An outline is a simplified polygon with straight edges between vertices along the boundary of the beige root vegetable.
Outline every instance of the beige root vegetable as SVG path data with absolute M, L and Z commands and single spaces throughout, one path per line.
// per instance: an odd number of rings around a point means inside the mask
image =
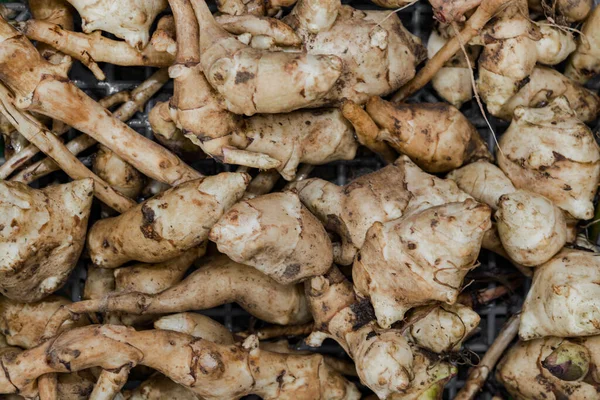
M 127 197 L 135 199 L 139 194 L 145 185 L 145 179 L 143 175 L 130 165 L 125 162 L 113 152 L 101 145 L 96 153 L 93 163 L 93 171 L 100 177 L 105 180 L 116 190 Z
M 315 322 L 315 332 L 306 340 L 309 345 L 318 346 L 329 336 L 338 342 L 354 360 L 357 372 L 362 382 L 377 394 L 382 399 L 396 393 L 409 397 L 428 390 L 441 392 L 443 386 L 456 372 L 455 367 L 443 362 L 438 363 L 435 367 L 412 346 L 399 330 L 384 330 L 378 327 L 374 320 L 373 311 L 367 299 L 357 298 L 350 283 L 337 268 L 333 267 L 326 275 L 313 278 L 305 283 L 307 296 Z
M 33 19 L 16 24 L 17 28 L 30 39 L 50 45 L 73 58 L 80 61 L 93 72 L 95 77 L 100 80 L 105 80 L 105 75 L 97 63 L 102 62 L 125 66 L 146 66 L 165 67 L 171 65 L 173 61 L 173 55 L 160 50 L 151 44 L 139 50 L 124 42 L 103 37 L 99 31 L 88 34 L 84 33 L 74 32 L 72 27 L 68 28 L 54 23 Z
M 304 50 L 309 54 L 331 54 L 339 57 L 343 62 L 342 73 L 336 85 L 324 96 L 311 105 L 339 105 L 342 100 L 346 99 L 362 105 L 372 96 L 377 95 L 384 96 L 393 92 L 414 76 L 416 67 L 425 57 L 425 52 L 419 40 L 404 28 L 397 15 L 385 11 L 359 10 L 347 5 L 342 5 L 340 0 L 300 0 L 289 15 L 282 20 L 291 26 L 302 39 Z
M 175 124 L 170 117 L 169 103 L 165 102 L 157 102 L 148 114 L 148 120 L 152 128 L 155 139 L 165 147 L 169 149 L 185 160 L 201 158 L 203 154 L 202 150 L 183 134 L 183 133 Z
M 85 300 L 94 299 L 99 299 L 111 292 L 115 291 L 115 283 L 114 270 L 96 267 L 92 265 L 88 265 L 87 274 L 82 298 Z
M 197 178 L 201 175 L 185 164 L 181 160 L 159 145 L 145 138 L 115 118 L 96 102 L 87 96 L 66 78 L 64 65 L 51 65 L 43 59 L 28 40 L 3 20 L 0 20 L 0 73 L 4 82 L 15 94 L 16 107 L 30 111 L 35 111 L 61 121 L 97 139 L 145 175 L 173 185 L 192 179 Z
M 553 65 L 562 61 L 575 49 L 574 40 L 570 32 L 561 31 L 556 27 L 546 24 L 539 28 L 529 20 L 526 0 L 519 0 L 508 5 L 502 12 L 498 19 L 485 30 L 481 39 L 484 46 L 479 62 L 479 78 L 477 82 L 478 90 L 490 113 L 495 116 L 501 114 L 502 110 L 509 101 L 527 82 L 537 62 Z
M 545 107 L 535 109 L 531 108 L 518 107 L 515 111 L 513 122 L 500 139 L 497 155 L 499 165 L 516 187 L 526 189 L 546 196 L 562 209 L 579 219 L 591 219 L 594 214 L 593 200 L 600 180 L 600 150 L 592 133 L 586 125 L 578 119 L 565 98 L 557 98 Z
M 207 239 L 210 229 L 227 209 L 240 199 L 249 181 L 249 175 L 241 173 L 223 173 L 218 175 L 187 182 L 160 194 L 142 203 L 119 216 L 98 221 L 90 230 L 87 241 L 91 259 L 95 265 L 105 268 L 114 268 L 132 260 L 153 263 L 169 260 L 200 244 Z
M 563 247 L 568 237 L 566 221 L 562 211 L 544 196 L 528 191 L 516 189 L 506 175 L 496 166 L 487 162 L 481 161 L 466 166 L 451 172 L 448 177 L 456 182 L 459 187 L 477 200 L 485 203 L 496 210 L 495 218 L 497 222 L 496 226 L 502 250 L 506 251 L 506 256 L 516 263 L 526 266 L 537 266 L 547 261 Z M 493 251 L 498 251 L 493 248 L 488 248 Z M 485 240 L 483 246 L 487 248 Z
M 368 229 L 377 222 L 383 223 L 398 219 L 406 213 L 449 202 L 463 201 L 470 197 L 456 187 L 455 182 L 443 180 L 422 171 L 407 156 L 401 156 L 395 163 L 373 173 L 365 175 L 342 187 L 321 179 L 310 179 L 298 182 L 294 185 L 303 204 L 324 223 L 327 229 L 340 235 L 341 245 L 334 246 L 334 261 L 339 264 L 348 265 L 352 263 L 358 250 L 363 246 Z
M 150 42 L 150 45 L 154 47 L 159 51 L 168 53 L 175 56 L 177 51 L 175 39 L 176 37 L 176 31 L 174 19 L 173 15 L 165 15 L 159 19 L 156 29 L 152 35 Z
M 230 331 L 224 326 L 210 318 L 201 314 L 195 313 L 179 313 L 163 317 L 154 322 L 154 328 L 159 329 L 175 331 L 188 334 L 192 336 L 201 338 L 215 343 L 228 345 L 235 343 L 234 338 Z
M 502 195 L 499 200 L 498 210 L 495 215 L 497 222 L 497 228 L 503 246 L 510 258 L 520 264 L 527 266 L 535 266 L 540 265 L 551 259 L 565 245 L 567 238 L 567 226 L 563 212 L 546 197 L 522 190 Z
M 78 302 L 63 308 L 56 313 L 49 325 L 58 326 L 73 313 L 100 312 L 120 312 L 140 315 L 149 314 L 157 314 L 206 309 L 232 302 L 236 302 L 253 315 L 268 322 L 280 324 L 300 324 L 308 321 L 310 316 L 301 285 L 281 285 L 260 272 L 250 267 L 235 263 L 225 256 L 221 256 L 202 259 L 202 266 L 181 282 L 157 294 L 148 294 L 137 292 L 112 293 L 100 299 Z
M 61 25 L 64 29 L 74 30 L 73 9 L 66 0 L 32 0 L 28 2 L 29 9 L 34 19 L 53 24 Z M 64 55 L 51 45 L 39 42 L 37 47 L 42 56 L 54 64 L 59 64 L 62 62 L 70 63 L 70 61 L 64 59 Z
M 403 218 L 384 223 L 376 222 L 367 232 L 366 239 L 355 260 L 352 271 L 356 290 L 371 300 L 379 326 L 386 327 L 403 318 L 406 312 L 413 307 L 439 301 L 454 305 L 462 288 L 462 280 L 469 270 L 475 268 L 484 233 L 490 228 L 490 208 L 471 199 L 458 203 L 451 203 L 426 209 Z
M 377 138 L 386 142 L 399 152 L 407 155 L 418 165 L 426 171 L 434 173 L 449 171 L 469 162 L 483 158 L 491 158 L 486 145 L 475 128 L 459 110 L 450 105 L 441 103 L 431 104 L 407 104 L 395 105 L 377 97 L 372 97 L 366 105 L 366 111 L 373 120 L 381 129 Z
M 571 107 L 576 113 L 578 118 L 585 122 L 590 122 L 595 120 L 600 110 L 600 99 L 598 95 L 571 80 L 555 70 L 548 67 L 536 66 L 530 76 L 527 83 L 502 107 L 497 116 L 506 120 L 511 120 L 515 110 L 518 106 L 533 107 L 543 106 L 552 100 L 563 95 L 567 99 Z
M 202 69 L 208 81 L 225 99 L 227 109 L 238 114 L 252 115 L 256 113 L 277 113 L 290 111 L 314 104 L 330 90 L 339 77 L 342 69 L 342 61 L 336 55 L 313 55 L 309 54 L 263 51 L 250 48 L 239 41 L 216 23 L 204 0 L 191 0 L 200 28 L 200 49 Z
M 253 36 L 267 36 L 272 38 L 273 42 L 279 46 L 299 46 L 302 42 L 301 38 L 297 35 L 291 27 L 280 20 L 274 18 L 257 16 L 248 14 L 235 16 L 223 14 L 215 17 L 216 22 L 221 25 L 224 29 L 230 33 L 240 35 L 245 33 L 249 33 Z
M 39 190 L 30 188 L 22 184 L 3 181 L 0 184 L 1 199 L 0 206 L 1 210 L 0 253 L 3 254 L 0 270 L 1 277 L 0 292 L 4 295 L 15 300 L 31 302 L 38 300 L 59 289 L 66 281 L 69 274 L 74 267 L 83 248 L 93 193 L 93 182 L 89 179 L 72 182 L 64 185 L 52 186 Z
M 586 21 L 581 29 L 582 33 L 578 39 L 577 50 L 571 55 L 565 71 L 565 75 L 577 82 L 583 84 L 600 72 L 600 8 L 596 7 Z
M 542 12 L 563 24 L 568 26 L 568 22 L 584 21 L 590 12 L 594 7 L 594 0 L 576 0 L 572 1 L 562 0 L 553 0 L 548 2 L 543 0 L 528 0 L 529 8 L 533 11 Z
M 562 398 L 583 399 L 592 399 L 597 397 L 597 383 L 598 351 L 600 344 L 600 336 L 591 336 L 573 340 L 557 337 L 551 337 L 523 342 L 519 342 L 510 349 L 498 366 L 496 377 L 515 399 L 526 399 L 543 398 L 551 400 L 557 400 Z
M 220 345 L 177 332 L 154 330 L 137 332 L 130 328 L 112 325 L 105 325 L 73 329 L 57 336 L 35 348 L 18 354 L 13 358 L 3 357 L 4 368 L 0 378 L 0 393 L 13 393 L 17 391 L 29 395 L 35 395 L 35 379 L 45 373 L 77 371 L 95 366 L 113 370 L 132 365 L 146 365 L 159 371 L 177 383 L 190 388 L 205 399 L 234 398 L 255 393 L 265 399 L 314 399 L 318 398 L 341 399 L 359 399 L 360 395 L 355 387 L 326 365 L 320 355 L 307 356 L 290 354 L 279 354 L 261 350 L 255 337 L 248 338 L 242 345 Z
M 133 390 L 127 391 L 122 395 L 125 400 L 159 400 L 163 399 L 184 400 L 202 400 L 201 397 L 188 388 L 178 384 L 162 374 L 156 373 Z
M 594 282 L 598 282 L 599 271 L 598 256 L 594 253 L 577 250 L 564 249 L 549 261 L 536 269 L 534 275 L 533 283 L 524 304 L 519 333 L 520 339 L 527 340 L 549 336 L 569 337 L 594 335 L 600 333 L 600 311 L 596 305 L 599 292 Z
M 465 46 L 469 62 L 462 51 L 454 55 L 435 75 L 432 80 L 433 87 L 438 94 L 440 96 L 455 107 L 459 108 L 473 97 L 473 88 L 472 81 L 473 73 L 472 69 L 476 64 L 476 60 L 480 52 L 480 46 Z M 450 38 L 455 36 L 456 34 L 451 25 L 443 25 L 438 23 L 432 31 L 428 39 L 427 48 L 429 60 L 435 55 Z
M 320 221 L 303 206 L 297 194 L 290 192 L 268 194 L 240 202 L 227 211 L 211 229 L 209 238 L 217 244 L 219 251 L 226 254 L 233 260 L 253 267 L 282 284 L 296 283 L 309 277 L 321 275 L 329 270 L 333 261 L 332 246 L 326 231 Z
M 149 29 L 157 15 L 169 6 L 166 0 L 132 0 L 125 2 L 116 2 L 108 0 L 101 0 L 91 3 L 85 0 L 68 0 L 77 10 L 82 19 L 82 30 L 86 33 L 92 33 L 93 31 L 100 30 L 111 33 L 120 38 L 124 39 L 131 47 L 144 48 L 147 44 L 149 40 Z

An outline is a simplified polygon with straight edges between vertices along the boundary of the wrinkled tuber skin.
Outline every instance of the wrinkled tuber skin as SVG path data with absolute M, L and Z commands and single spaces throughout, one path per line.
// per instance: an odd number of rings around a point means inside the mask
M 234 337 L 226 327 L 208 317 L 201 314 L 184 312 L 163 317 L 154 322 L 154 328 L 159 329 L 175 331 L 184 333 L 213 342 L 221 344 L 231 344 L 235 343 Z
M 176 383 L 172 380 L 162 374 L 156 373 L 133 390 L 125 392 L 122 397 L 126 400 L 163 400 L 167 399 L 178 400 L 202 400 L 202 398 L 190 389 Z
M 555 20 L 557 20 L 568 26 L 568 22 L 584 21 L 594 7 L 594 0 L 554 0 L 550 1 L 538 0 L 529 0 L 528 2 L 529 8 L 533 11 L 542 12 L 549 15 Z
M 583 85 L 596 74 L 600 73 L 600 8 L 596 7 L 591 14 L 581 29 L 582 33 L 579 37 L 576 51 L 572 55 L 567 65 L 565 72 L 566 76 Z
M 282 19 L 295 30 L 302 40 L 305 52 L 313 55 L 326 54 L 338 56 L 343 63 L 341 76 L 331 90 L 310 106 L 339 106 L 342 100 L 346 99 L 362 105 L 372 96 L 385 96 L 397 90 L 415 75 L 416 66 L 425 58 L 426 54 L 420 40 L 405 29 L 396 14 L 390 15 L 388 11 L 359 10 L 347 5 L 342 5 L 340 0 L 300 0 L 289 15 Z
M 592 133 L 586 125 L 578 119 L 565 98 L 557 98 L 545 107 L 536 109 L 519 107 L 515 110 L 514 118 L 510 126 L 500 139 L 497 157 L 499 166 L 517 188 L 526 189 L 540 194 L 551 200 L 559 207 L 578 219 L 591 219 L 594 214 L 593 200 L 600 180 L 600 149 Z
M 527 83 L 507 102 L 496 116 L 505 120 L 512 120 L 514 111 L 518 106 L 533 107 L 537 107 L 544 106 L 554 99 L 561 96 L 566 97 L 571 107 L 576 113 L 578 118 L 585 122 L 590 122 L 596 119 L 600 111 L 600 99 L 598 95 L 587 89 L 563 75 L 554 69 L 541 66 L 536 66 L 531 74 Z
M 406 213 L 449 202 L 466 200 L 469 196 L 460 190 L 454 182 L 443 180 L 422 171 L 407 156 L 401 156 L 396 162 L 377 171 L 358 178 L 343 187 L 334 184 L 321 179 L 315 178 L 296 182 L 294 185 L 302 202 L 327 228 L 340 236 L 342 245 L 334 245 L 334 261 L 344 266 L 352 263 L 357 252 L 363 245 L 367 231 L 375 222 L 388 222 L 401 217 Z
M 142 203 L 119 216 L 98 221 L 90 230 L 87 240 L 88 247 L 92 261 L 96 266 L 107 268 L 116 268 L 131 260 L 153 263 L 167 261 L 200 244 L 208 238 L 209 231 L 225 211 L 241 198 L 251 177 L 243 173 L 222 173 L 217 175 L 187 182 L 164 192 Z
M 442 304 L 434 308 L 424 317 L 411 324 L 406 331 L 410 341 L 421 347 L 438 354 L 458 351 L 462 348 L 462 343 L 472 334 L 479 324 L 480 320 L 480 315 L 468 307 L 458 303 L 453 305 Z M 419 308 L 416 308 L 415 313 L 420 312 Z
M 505 194 L 511 193 L 516 191 L 516 189 L 510 180 L 499 167 L 487 161 L 479 160 L 479 161 L 466 165 L 449 173 L 446 178 L 455 181 L 459 188 L 470 195 L 478 201 L 489 205 L 492 209 L 497 210 L 500 197 Z
M 537 54 L 537 62 L 546 65 L 556 65 L 567 59 L 568 56 L 576 50 L 576 44 L 572 32 L 564 29 L 559 29 L 552 25 L 547 21 L 544 20 L 539 22 L 540 40 L 536 42 Z
M 225 99 L 225 107 L 236 114 L 252 115 L 256 113 L 278 113 L 291 111 L 314 104 L 327 94 L 340 76 L 343 61 L 335 55 L 315 55 L 303 53 L 274 52 L 254 49 L 242 43 L 216 23 L 204 0 L 191 0 L 200 28 L 200 48 L 202 69 L 208 81 Z
M 468 199 L 461 203 L 452 203 L 430 208 L 403 218 L 384 223 L 377 222 L 368 230 L 365 242 L 358 254 L 353 265 L 353 275 L 355 287 L 358 292 L 371 300 L 379 325 L 388 328 L 395 322 L 403 319 L 406 312 L 413 307 L 439 301 L 454 305 L 462 288 L 462 281 L 467 272 L 475 267 L 484 234 L 491 226 L 490 217 L 490 208 L 486 205 Z
M 169 149 L 186 161 L 195 160 L 203 157 L 203 151 L 197 146 L 178 129 L 171 117 L 170 112 L 169 103 L 165 102 L 157 102 L 148 115 L 148 120 L 152 129 L 155 139 L 165 147 Z
M 224 255 L 203 259 L 200 268 L 180 282 L 158 294 L 147 294 L 139 292 L 122 292 L 110 293 L 102 299 L 78 302 L 62 309 L 53 317 L 52 325 L 64 319 L 65 314 L 92 312 L 119 312 L 139 315 L 168 313 L 207 309 L 229 303 L 236 302 L 249 313 L 262 320 L 282 325 L 307 323 L 310 319 L 310 314 L 301 285 L 282 285 L 253 268 L 234 262 Z
M 103 179 L 115 189 L 125 196 L 136 199 L 145 185 L 145 177 L 133 167 L 104 146 L 100 145 L 93 162 L 92 169 L 99 177 Z
M 48 187 L 41 190 L 33 189 L 21 183 L 0 181 L 0 252 L 3 256 L 0 266 L 0 293 L 14 300 L 32 302 L 39 300 L 61 287 L 76 264 L 84 245 L 88 219 L 93 197 L 93 182 L 90 178 L 66 184 Z
M 520 339 L 527 340 L 549 336 L 570 337 L 595 335 L 600 333 L 600 310 L 597 304 L 600 294 L 600 290 L 595 282 L 600 281 L 600 260 L 595 253 L 578 250 L 563 249 L 548 262 L 536 268 L 531 288 L 524 303 L 519 332 Z
M 496 377 L 516 400 L 537 399 L 559 400 L 564 399 L 594 399 L 598 397 L 598 382 L 600 378 L 597 371 L 600 360 L 599 354 L 600 344 L 600 336 L 591 336 L 572 340 L 555 337 L 551 337 L 523 342 L 521 341 L 511 348 L 498 365 Z M 566 350 L 561 356 L 561 350 Z
M 4 20 L 0 19 L 0 78 L 15 94 L 15 104 L 17 108 L 42 114 L 63 122 L 87 134 L 117 153 L 120 157 L 147 176 L 174 185 L 189 180 L 199 178 L 201 175 L 163 147 L 144 137 L 112 116 L 112 114 L 88 96 L 67 79 L 68 64 L 53 65 L 44 60 L 26 37 L 18 32 Z
M 170 331 L 152 330 L 137 332 L 131 328 L 113 325 L 96 325 L 67 331 L 34 348 L 11 357 L 1 357 L 4 368 L 0 376 L 0 393 L 12 393 L 19 391 L 23 394 L 32 395 L 36 394 L 35 381 L 42 374 L 78 371 L 96 366 L 111 370 L 127 366 L 143 365 L 156 369 L 177 383 L 192 389 L 196 393 L 206 399 L 231 399 L 254 393 L 265 399 L 359 399 L 360 395 L 356 388 L 324 363 L 323 357 L 317 354 L 309 356 L 273 353 L 259 349 L 257 337 L 251 336 L 243 344 L 231 345 L 221 345 L 180 333 Z
M 511 259 L 524 266 L 535 266 L 540 265 L 551 259 L 565 245 L 567 238 L 567 225 L 563 212 L 546 197 L 523 190 L 519 190 L 515 192 L 502 195 L 499 200 L 498 210 L 495 214 L 498 231 L 503 247 Z
M 396 393 L 407 395 L 423 387 L 418 386 L 427 382 L 429 386 L 446 381 L 457 372 L 454 368 L 443 362 L 439 364 L 440 370 L 419 369 L 415 348 L 411 346 L 400 330 L 391 329 L 385 330 L 378 327 L 371 307 L 368 300 L 357 298 L 351 284 L 337 268 L 333 267 L 326 275 L 313 278 L 305 283 L 306 293 L 315 322 L 315 331 L 307 340 L 308 345 L 319 346 L 328 336 L 337 341 L 354 360 L 359 379 L 382 399 Z
M 366 110 L 375 123 L 380 127 L 379 139 L 386 142 L 399 152 L 406 155 L 425 171 L 432 173 L 448 172 L 459 167 L 464 164 L 480 159 L 491 159 L 488 149 L 475 128 L 463 114 L 455 107 L 445 103 L 427 104 L 407 104 L 395 105 L 378 97 L 372 97 L 367 104 Z
M 52 316 L 61 306 L 71 304 L 71 302 L 65 298 L 52 295 L 43 300 L 32 303 L 22 303 L 3 297 L 0 298 L 0 329 L 5 337 L 7 343 L 12 346 L 16 346 L 27 349 L 38 345 L 48 321 Z M 87 325 L 89 322 L 85 316 L 76 321 L 66 321 L 61 327 L 60 332 L 79 326 Z
M 297 194 L 290 192 L 268 194 L 238 203 L 228 210 L 212 228 L 209 237 L 217 246 L 220 252 L 226 254 L 233 260 L 253 267 L 282 284 L 296 283 L 313 276 L 323 275 L 329 270 L 333 262 L 333 252 L 331 242 L 321 222 L 303 206 Z
M 130 46 L 141 49 L 146 46 L 150 38 L 149 31 L 151 25 L 158 14 L 167 8 L 168 4 L 167 0 L 129 0 L 125 2 L 117 2 L 110 0 L 100 0 L 93 2 L 85 0 L 68 0 L 77 10 L 82 19 L 82 30 L 86 33 L 90 33 L 96 30 L 100 30 L 111 33 L 120 38 L 124 39 Z

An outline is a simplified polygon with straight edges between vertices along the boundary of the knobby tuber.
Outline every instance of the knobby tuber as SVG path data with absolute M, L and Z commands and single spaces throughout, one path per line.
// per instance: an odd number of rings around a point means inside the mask
M 579 83 L 584 84 L 596 74 L 600 73 L 600 8 L 596 7 L 586 21 L 581 30 L 582 34 L 579 37 L 576 51 L 571 55 L 565 71 L 565 75 L 570 78 Z
M 113 152 L 104 146 L 100 145 L 93 161 L 92 169 L 96 174 L 107 182 L 116 190 L 125 196 L 135 199 L 145 186 L 145 177 L 138 171 L 129 164 L 124 161 Z
M 384 96 L 395 91 L 414 76 L 416 67 L 425 57 L 425 52 L 418 38 L 405 29 L 397 15 L 385 11 L 367 10 L 359 10 L 347 5 L 342 5 L 340 0 L 300 0 L 289 15 L 282 19 L 294 29 L 303 42 L 303 50 L 311 55 L 328 54 L 338 56 L 343 63 L 341 75 L 331 90 L 311 105 L 339 105 L 342 100 L 346 99 L 362 105 L 372 96 Z
M 407 156 L 401 156 L 396 162 L 380 170 L 363 176 L 342 187 L 318 178 L 303 180 L 294 184 L 300 198 L 304 205 L 325 224 L 326 228 L 340 235 L 341 244 L 334 244 L 334 261 L 339 264 L 348 265 L 352 263 L 357 252 L 364 244 L 367 231 L 376 222 L 384 223 L 400 218 L 405 214 L 429 207 L 446 203 L 466 200 L 469 196 L 460 190 L 454 182 L 440 179 L 422 171 Z
M 595 335 L 600 333 L 600 310 L 596 304 L 599 293 L 598 285 L 594 283 L 598 281 L 600 275 L 599 260 L 597 254 L 588 251 L 564 249 L 548 262 L 536 268 L 531 288 L 524 303 L 519 332 L 520 339 L 527 340 L 549 336 L 570 337 Z
M 106 370 L 118 370 L 125 366 L 145 365 L 155 369 L 181 385 L 188 387 L 205 399 L 237 398 L 249 394 L 256 394 L 265 399 L 359 399 L 360 395 L 356 388 L 324 363 L 323 357 L 317 354 L 309 356 L 272 353 L 258 349 L 258 340 L 253 335 L 242 344 L 232 345 L 220 345 L 177 332 L 157 330 L 142 331 L 138 332 L 130 328 L 112 325 L 101 325 L 73 329 L 56 336 L 37 347 L 20 353 L 13 357 L 1 357 L 4 368 L 0 378 L 0 393 L 36 394 L 35 381 L 41 374 L 72 372 L 98 366 Z
M 28 3 L 33 19 L 62 26 L 64 29 L 71 30 L 74 28 L 73 9 L 66 0 L 30 0 Z M 39 42 L 37 47 L 42 56 L 53 64 L 58 64 L 62 62 L 70 62 L 64 59 L 64 55 L 58 52 L 56 48 L 44 43 Z
M 519 342 L 509 350 L 498 366 L 496 374 L 497 379 L 515 399 L 539 399 L 558 400 L 563 398 L 578 399 L 592 399 L 598 397 L 597 386 L 599 379 L 598 375 L 600 336 L 589 336 L 574 340 L 560 337 L 551 337 L 523 342 Z
M 52 65 L 42 58 L 27 38 L 22 35 L 5 21 L 0 18 L 0 72 L 2 80 L 14 93 L 17 107 L 24 110 L 35 111 L 63 122 L 93 137 L 116 153 L 127 162 L 144 174 L 155 179 L 174 185 L 200 177 L 199 173 L 185 164 L 177 157 L 161 146 L 146 138 L 116 119 L 96 102 L 91 99 L 66 78 L 66 65 Z
M 402 218 L 383 223 L 377 222 L 368 230 L 365 241 L 354 261 L 352 272 L 356 289 L 359 293 L 369 298 L 372 304 L 380 326 L 388 327 L 395 322 L 403 319 L 406 312 L 413 307 L 437 301 L 454 304 L 462 288 L 462 281 L 467 272 L 475 267 L 484 234 L 490 227 L 490 207 L 470 199 L 463 202 L 457 202 L 429 208 Z
M 83 249 L 93 195 L 93 183 L 91 179 L 72 182 L 64 185 L 50 186 L 41 190 L 33 189 L 19 183 L 0 181 L 0 216 L 2 220 L 0 224 L 0 253 L 3 254 L 0 270 L 1 277 L 0 292 L 11 299 L 30 302 L 36 301 L 59 289 L 66 281 L 69 274 L 74 267 Z
M 517 188 L 527 189 L 547 197 L 559 207 L 577 219 L 591 219 L 594 214 L 593 200 L 597 190 L 600 177 L 600 149 L 590 129 L 577 117 L 566 99 L 561 97 L 555 99 L 547 106 L 540 108 L 532 108 L 518 107 L 515 111 L 513 121 L 510 126 L 500 139 L 497 155 L 499 166 Z
M 82 19 L 82 30 L 86 33 L 92 33 L 93 31 L 100 30 L 111 33 L 118 37 L 124 39 L 131 47 L 143 49 L 149 41 L 149 29 L 157 15 L 169 6 L 166 0 L 133 0 L 125 2 L 116 2 L 109 0 L 100 0 L 91 3 L 85 0 L 67 0 L 76 8 Z
M 594 6 L 594 0 L 575 0 L 571 1 L 563 0 L 554 0 L 549 3 L 543 0 L 528 0 L 529 8 L 533 11 L 542 12 L 563 25 L 567 25 L 570 22 L 584 21 Z
M 377 139 L 384 141 L 399 152 L 406 155 L 425 171 L 433 173 L 446 172 L 478 159 L 492 158 L 486 146 L 475 128 L 461 112 L 453 106 L 444 103 L 426 104 L 405 104 L 395 105 L 377 97 L 372 97 L 366 105 L 366 111 L 373 120 L 381 129 Z
M 241 198 L 249 181 L 249 175 L 241 173 L 221 173 L 221 174 L 187 182 L 151 198 L 131 209 L 119 216 L 98 221 L 91 228 L 87 238 L 88 247 L 91 259 L 95 265 L 105 268 L 116 268 L 131 260 L 153 263 L 167 261 L 200 244 L 208 238 L 209 231 L 227 209 Z
M 111 293 L 100 299 L 78 302 L 63 308 L 57 312 L 50 322 L 49 326 L 58 326 L 73 313 L 98 312 L 120 312 L 140 315 L 147 314 L 156 314 L 206 309 L 232 302 L 236 302 L 253 315 L 265 321 L 280 324 L 299 324 L 307 322 L 311 317 L 301 285 L 282 285 L 253 268 L 233 262 L 225 256 L 220 256 L 202 259 L 201 267 L 181 282 L 157 294 L 148 294 L 137 292 L 121 292 Z
M 282 284 L 292 284 L 313 276 L 322 275 L 329 270 L 333 261 L 333 250 L 328 235 L 320 221 L 303 206 L 297 194 L 290 192 L 268 194 L 238 203 L 228 210 L 213 227 L 210 232 L 209 238 L 217 244 L 219 251 L 226 254 L 233 260 L 253 267 Z

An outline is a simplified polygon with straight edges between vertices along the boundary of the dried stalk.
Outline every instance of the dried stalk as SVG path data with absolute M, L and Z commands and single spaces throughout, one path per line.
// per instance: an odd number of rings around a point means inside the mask
M 449 40 L 426 64 L 417 74 L 417 75 L 397 92 L 392 98 L 392 102 L 401 102 L 407 99 L 411 95 L 426 85 L 444 65 L 449 60 L 460 50 L 460 44 L 469 42 L 472 38 L 476 36 L 489 20 L 495 15 L 497 11 L 511 0 L 484 0 L 471 17 L 467 21 L 464 28 L 460 33 Z

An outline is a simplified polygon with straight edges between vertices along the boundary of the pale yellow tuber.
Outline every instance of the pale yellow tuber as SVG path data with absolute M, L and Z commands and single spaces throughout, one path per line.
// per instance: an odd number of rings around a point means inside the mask
M 498 164 L 515 186 L 538 193 L 548 198 L 559 207 L 578 219 L 591 219 L 594 214 L 593 200 L 600 180 L 600 149 L 591 131 L 583 122 L 579 120 L 565 98 L 557 98 L 544 108 L 530 108 L 518 107 L 515 111 L 514 119 L 507 131 L 501 136 L 497 154 Z
M 65 283 L 70 272 L 74 268 L 83 248 L 87 226 L 93 195 L 93 181 L 87 179 L 50 187 L 41 190 L 33 189 L 19 183 L 0 181 L 0 220 L 0 253 L 3 254 L 0 270 L 1 279 L 0 292 L 7 297 L 20 301 L 34 302 L 57 290 Z
M 564 249 L 550 260 L 535 270 L 532 286 L 524 302 L 519 331 L 520 339 L 527 340 L 549 336 L 569 337 L 594 335 L 600 333 L 600 310 L 597 305 L 597 301 L 600 291 L 596 283 L 600 278 L 599 260 L 597 254 L 585 251 Z
M 114 268 L 132 260 L 153 263 L 165 261 L 180 255 L 207 239 L 209 231 L 225 211 L 241 198 L 249 181 L 249 175 L 240 173 L 223 173 L 218 175 L 187 182 L 160 194 L 142 203 L 119 216 L 98 221 L 90 230 L 87 241 L 91 259 L 95 265 L 106 268 Z
M 303 206 L 297 194 L 290 192 L 268 194 L 238 203 L 226 212 L 210 231 L 209 239 L 216 243 L 219 251 L 226 254 L 233 260 L 253 267 L 282 284 L 296 283 L 313 276 L 322 275 L 330 269 L 333 261 L 332 246 L 326 231 L 320 221 Z

